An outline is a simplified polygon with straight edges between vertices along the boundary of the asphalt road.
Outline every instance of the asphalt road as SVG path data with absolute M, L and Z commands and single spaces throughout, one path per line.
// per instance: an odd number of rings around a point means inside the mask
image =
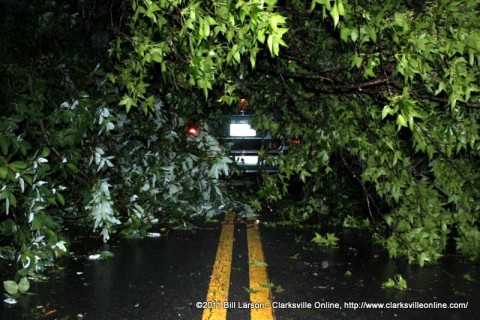
M 309 241 L 313 236 L 313 230 L 300 231 L 286 228 L 265 228 L 260 226 L 261 242 L 265 258 L 270 294 L 270 304 L 274 304 L 273 317 L 280 320 L 323 319 L 476 319 L 480 309 L 480 295 L 477 289 L 480 276 L 478 267 L 465 262 L 459 257 L 452 256 L 443 260 L 441 264 L 422 268 L 410 266 L 401 260 L 389 260 L 382 250 L 373 248 L 361 233 L 347 230 L 338 234 L 341 238 L 338 248 L 318 247 Z M 167 236 L 156 238 L 115 240 L 110 246 L 99 249 L 112 251 L 116 257 L 102 261 L 93 261 L 86 259 L 100 243 L 80 239 L 73 245 L 74 253 L 65 263 L 62 269 L 51 272 L 49 281 L 32 285 L 31 292 L 15 305 L 1 304 L 0 319 L 86 319 L 91 320 L 129 319 L 201 319 L 205 316 L 203 307 L 207 306 L 209 288 L 217 254 L 222 223 L 203 229 L 192 231 L 171 230 Z M 229 308 L 226 313 L 229 320 L 251 319 L 251 309 L 239 307 L 244 303 L 249 303 L 253 293 L 251 279 L 252 259 L 249 255 L 247 229 L 253 226 L 242 223 L 233 225 L 233 240 L 228 293 Z M 409 290 L 382 289 L 381 284 L 398 273 L 407 280 Z M 443 303 L 468 303 L 468 309 L 438 309 Z M 367 303 L 390 303 L 390 308 L 369 309 Z M 431 308 L 420 308 L 418 303 L 429 303 Z
M 166 237 L 139 239 L 120 240 L 109 246 L 100 249 L 112 251 L 116 256 L 112 259 L 100 261 L 87 260 L 88 252 L 82 255 L 76 254 L 77 260 L 69 259 L 63 269 L 50 274 L 50 281 L 31 285 L 31 294 L 21 299 L 18 305 L 8 305 L 4 303 L 0 312 L 0 319 L 90 319 L 95 320 L 170 319 L 200 319 L 203 311 L 195 307 L 195 301 L 204 301 L 208 286 L 218 240 L 219 229 L 199 230 L 194 232 L 172 231 Z

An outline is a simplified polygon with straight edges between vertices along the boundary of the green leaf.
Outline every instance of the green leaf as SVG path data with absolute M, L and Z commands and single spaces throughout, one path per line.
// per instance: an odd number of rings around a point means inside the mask
M 358 38 L 358 31 L 357 29 L 353 29 L 350 36 L 353 42 L 355 42 Z
M 0 136 L 0 148 L 2 152 L 2 153 L 5 157 L 7 155 L 10 144 L 10 140 L 5 136 Z
M 330 245 L 335 245 L 339 240 L 339 238 L 334 235 L 336 234 L 332 233 L 327 233 L 327 243 Z
M 382 283 L 382 288 L 384 289 L 389 288 L 393 288 L 395 285 L 395 283 L 393 279 L 389 278 L 386 282 Z
M 474 62 L 475 55 L 475 51 L 471 49 L 468 50 L 469 56 L 469 64 L 472 68 L 474 66 L 475 60 Z
M 253 199 L 255 200 L 250 201 L 250 205 L 254 208 L 257 209 L 261 209 L 262 207 L 262 203 L 257 199 Z
M 28 146 L 23 140 L 19 145 L 19 150 L 22 155 L 25 156 L 27 155 L 27 146 Z
M 257 38 L 259 42 L 263 44 L 265 41 L 265 31 L 264 29 L 260 29 L 257 34 Z
M 29 281 L 27 277 L 22 277 L 19 282 L 18 285 L 18 289 L 21 293 L 25 293 L 26 292 L 30 289 L 30 285 Z
M 103 260 L 110 259 L 115 257 L 115 254 L 113 252 L 107 251 L 101 251 L 100 254 L 100 259 Z
M 417 260 L 419 266 L 422 267 L 425 265 L 425 261 L 429 260 L 428 259 L 427 254 L 423 252 L 422 253 L 418 255 Z
M 320 245 L 335 246 L 339 240 L 339 238 L 334 235 L 336 234 L 332 233 L 328 233 L 324 236 L 320 235 L 319 233 L 315 232 L 315 236 L 311 241 L 316 243 Z
M 351 67 L 353 67 L 360 68 L 363 62 L 363 57 L 355 53 L 355 54 L 352 55 L 351 60 Z
M 399 288 L 399 289 L 404 290 L 408 288 L 407 283 L 407 281 L 399 274 L 395 276 L 397 277 L 396 278 L 397 284 Z
M 41 157 L 45 158 L 49 156 L 51 152 L 49 148 L 45 147 L 43 149 L 40 157 Z
M 64 206 L 65 204 L 65 200 L 62 194 L 57 192 L 56 194 L 56 198 L 61 205 Z
M 270 18 L 270 25 L 273 31 L 276 31 L 278 27 L 278 23 L 277 18 L 275 15 Z
M 78 173 L 78 169 L 77 166 L 72 163 L 67 163 L 66 165 L 69 170 L 75 174 Z
M 402 127 L 407 127 L 407 121 L 403 115 L 401 114 L 400 113 L 397 117 L 397 121 L 398 129 L 400 129 Z
M 480 33 L 478 30 L 470 35 L 468 42 L 468 46 L 473 49 L 477 51 L 477 52 L 480 51 Z
M 8 174 L 8 168 L 4 166 L 0 167 L 0 179 L 6 179 L 6 178 Z
M 208 21 L 208 19 L 204 19 L 203 22 L 203 37 L 206 38 L 210 35 L 210 25 Z
M 437 90 L 435 91 L 434 95 L 438 95 L 439 93 L 443 91 L 447 92 L 447 84 L 444 82 L 440 82 Z
M 320 244 L 322 244 L 326 242 L 325 238 L 321 235 L 319 233 L 315 232 L 315 237 L 310 241 Z
M 19 288 L 18 284 L 15 281 L 9 280 L 3 282 L 5 291 L 9 294 L 11 295 L 15 295 L 18 294 Z
M 390 107 L 391 106 L 386 105 L 386 107 L 385 105 L 382 111 L 382 120 L 393 111 Z
M 237 52 L 235 52 L 233 56 L 236 62 L 239 63 L 240 63 L 240 58 L 241 60 L 240 53 L 238 50 Z
M 335 28 L 338 24 L 339 20 L 339 12 L 338 8 L 337 3 L 335 3 L 331 11 L 330 10 L 330 14 L 333 20 Z
M 264 262 L 256 261 L 249 261 L 249 264 L 253 266 L 261 266 L 265 267 L 269 265 L 268 264 Z
M 338 0 L 338 11 L 340 16 L 344 16 L 345 15 L 345 11 L 342 1 Z
M 306 182 L 306 178 L 311 176 L 311 175 L 308 171 L 304 170 L 303 169 L 300 173 L 300 177 L 301 181 L 305 183 Z
M 249 288 L 244 287 L 245 291 L 249 294 L 254 294 L 259 292 L 260 291 L 255 289 Z
M 127 114 L 129 112 L 132 106 L 136 107 L 137 106 L 135 101 L 130 96 L 126 95 L 124 95 L 122 99 L 119 103 L 119 105 L 125 105 Z
M 41 218 L 37 215 L 35 215 L 31 223 L 31 230 L 35 231 L 36 230 L 40 229 L 42 227 L 42 223 Z
M 463 275 L 463 279 L 464 279 L 470 282 L 475 282 L 473 283 L 477 282 L 473 276 L 471 274 L 467 273 Z
M 343 27 L 340 32 L 340 35 L 341 39 L 345 42 L 347 42 L 348 39 L 351 34 L 351 29 L 347 28 L 348 27 Z
M 272 56 L 274 55 L 273 42 L 274 38 L 273 40 L 273 35 L 269 35 L 267 39 L 267 42 L 268 48 Z
M 382 286 L 380 286 L 384 289 L 388 289 L 393 288 L 400 290 L 407 290 L 408 288 L 406 280 L 403 278 L 401 274 L 396 274 L 393 279 L 391 278 L 389 278 L 386 282 L 382 283 Z
M 21 161 L 15 161 L 11 163 L 10 162 L 9 166 L 15 168 L 17 170 L 22 170 L 27 168 L 27 164 L 25 162 Z
M 8 198 L 12 206 L 15 208 L 17 207 L 17 200 L 14 194 L 13 193 L 9 193 L 9 194 Z

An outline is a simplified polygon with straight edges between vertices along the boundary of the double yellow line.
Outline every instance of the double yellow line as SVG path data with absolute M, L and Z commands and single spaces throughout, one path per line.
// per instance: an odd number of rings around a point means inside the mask
M 224 302 L 229 302 L 228 297 L 230 281 L 234 235 L 234 223 L 235 215 L 231 213 L 227 213 L 225 217 L 225 223 L 222 227 L 215 261 L 206 300 L 212 308 L 204 309 L 202 320 L 223 320 L 227 319 L 227 308 L 224 308 Z M 253 224 L 247 227 L 247 237 L 249 268 L 249 279 L 250 303 L 261 306 L 261 308 L 250 308 L 251 319 L 270 320 L 274 319 L 269 285 L 265 261 L 260 238 L 258 224 Z

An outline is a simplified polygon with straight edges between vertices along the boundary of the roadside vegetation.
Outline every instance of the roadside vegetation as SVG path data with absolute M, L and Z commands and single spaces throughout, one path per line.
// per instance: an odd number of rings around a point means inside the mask
M 1 1 L 0 66 L 1 101 L 0 126 L 0 257 L 11 262 L 18 271 L 13 281 L 6 284 L 9 294 L 28 291 L 28 279 L 36 279 L 60 257 L 69 254 L 69 239 L 65 230 L 73 227 L 97 235 L 107 242 L 114 233 L 132 237 L 145 236 L 152 224 L 188 225 L 195 217 L 213 217 L 234 199 L 221 180 L 233 170 L 227 151 L 209 131 L 208 120 L 231 110 L 240 97 L 248 97 L 256 113 L 255 127 L 291 141 L 293 136 L 301 143 L 291 144 L 288 153 L 279 159 L 280 174 L 265 176 L 258 194 L 246 201 L 255 209 L 282 201 L 294 180 L 303 189 L 296 207 L 285 207 L 280 217 L 294 221 L 317 221 L 321 216 L 353 224 L 370 224 L 374 239 L 388 250 L 391 257 L 406 256 L 410 262 L 422 265 L 438 261 L 451 241 L 459 252 L 474 262 L 480 258 L 480 178 L 479 174 L 480 62 L 480 10 L 477 1 L 434 1 L 312 0 L 188 1 L 184 0 L 92 1 Z M 198 136 L 188 135 L 186 127 L 193 121 L 201 127 Z M 327 237 L 317 236 L 318 243 L 334 241 Z

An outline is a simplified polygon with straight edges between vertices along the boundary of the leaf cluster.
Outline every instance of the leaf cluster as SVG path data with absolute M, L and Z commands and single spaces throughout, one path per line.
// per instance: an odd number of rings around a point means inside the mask
M 22 32 L 19 16 L 23 13 L 32 18 L 31 32 L 22 33 L 23 37 L 8 37 L 8 47 L 22 48 L 22 59 L 14 59 L 11 51 L 0 49 L 0 58 L 5 62 L 0 69 L 6 80 L 0 127 L 0 258 L 12 261 L 17 271 L 16 280 L 26 277 L 37 279 L 61 257 L 68 254 L 69 240 L 64 230 L 73 228 L 107 241 L 117 232 L 133 237 L 145 236 L 152 224 L 185 224 L 195 215 L 216 215 L 224 199 L 220 176 L 229 173 L 229 160 L 224 149 L 209 132 L 207 123 L 198 121 L 202 131 L 197 137 L 187 136 L 186 126 L 199 103 L 186 94 L 150 92 L 155 93 L 149 113 L 128 112 L 122 107 L 118 107 L 123 89 L 111 81 L 106 70 L 113 71 L 104 54 L 97 54 L 98 47 L 90 48 L 83 46 L 91 40 L 90 30 L 110 32 L 123 30 L 123 6 L 109 9 L 113 16 L 103 14 L 104 8 L 95 1 L 81 1 L 77 3 L 48 1 L 44 4 L 39 2 L 28 9 L 21 2 L 0 14 L 7 17 L 4 28 Z M 54 47 L 42 46 L 46 38 Z M 7 286 L 13 293 L 13 282 Z
M 386 282 L 382 283 L 382 288 L 385 289 L 390 289 L 392 288 L 404 291 L 404 290 L 408 290 L 408 287 L 407 282 L 403 277 L 401 274 L 396 274 L 393 278 L 389 278 Z
M 291 1 L 278 9 L 288 20 L 287 46 L 276 59 L 257 60 L 257 70 L 249 75 L 249 82 L 245 88 L 259 117 L 258 126 L 290 141 L 294 136 L 301 137 L 301 144 L 290 144 L 288 154 L 279 159 L 280 171 L 278 177 L 267 177 L 267 186 L 277 197 L 288 190 L 287 185 L 296 177 L 305 182 L 308 195 L 326 203 L 326 194 L 338 195 L 336 203 L 360 203 L 355 212 L 355 206 L 342 206 L 343 215 L 354 214 L 362 218 L 368 216 L 375 227 L 377 241 L 388 249 L 390 256 L 406 255 L 411 263 L 433 263 L 441 257 L 449 238 L 455 238 L 457 249 L 474 260 L 480 256 L 476 243 L 479 226 L 479 176 L 477 170 L 479 162 L 479 52 L 477 44 L 478 22 L 478 6 L 475 1 L 444 1 L 428 2 L 421 6 L 399 1 L 323 1 L 312 1 L 310 7 L 299 1 Z M 339 210 L 331 210 L 331 215 L 340 215 Z M 301 217 L 303 211 L 298 209 L 297 216 Z
M 257 55 L 266 44 L 272 56 L 278 56 L 280 45 L 286 45 L 282 37 L 287 30 L 284 26 L 286 22 L 284 17 L 274 12 L 273 7 L 276 0 L 256 0 L 235 2 L 230 0 L 217 0 L 208 2 L 198 1 L 170 1 L 164 0 L 156 1 L 144 0 L 132 2 L 133 15 L 130 25 L 129 35 L 117 38 L 116 47 L 109 52 L 122 62 L 115 73 L 111 74 L 111 80 L 117 82 L 126 90 L 119 105 L 125 105 L 127 112 L 133 107 L 141 107 L 144 111 L 151 110 L 153 106 L 153 92 L 149 88 L 160 89 L 167 87 L 170 92 L 189 92 L 193 95 L 198 95 L 197 89 L 201 90 L 205 99 L 214 88 L 225 91 L 218 100 L 230 104 L 236 100 L 232 93 L 235 87 L 235 72 L 242 74 L 243 59 L 247 58 L 252 68 L 255 68 Z

